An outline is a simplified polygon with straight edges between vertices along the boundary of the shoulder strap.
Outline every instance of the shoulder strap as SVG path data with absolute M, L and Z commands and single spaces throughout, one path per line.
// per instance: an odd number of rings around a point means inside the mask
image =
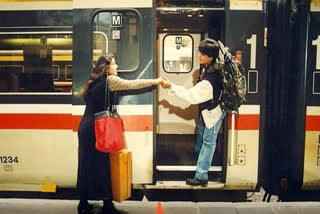
M 105 80 L 106 81 L 105 88 L 105 103 L 104 110 L 110 110 L 110 90 L 108 86 L 108 75 Z
M 105 92 L 105 103 L 104 110 L 107 110 L 113 112 L 117 112 L 116 103 L 116 94 L 114 93 L 111 95 L 113 95 L 113 99 L 111 104 L 110 94 L 111 94 L 109 87 L 108 86 L 108 79 L 106 76 Z

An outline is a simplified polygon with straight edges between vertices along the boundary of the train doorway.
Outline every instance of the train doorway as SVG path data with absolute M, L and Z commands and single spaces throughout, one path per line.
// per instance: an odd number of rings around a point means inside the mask
M 174 84 L 190 88 L 196 84 L 199 76 L 200 66 L 198 58 L 198 47 L 201 41 L 206 38 L 212 38 L 216 40 L 223 40 L 224 34 L 224 11 L 218 8 L 169 8 L 161 7 L 157 9 L 157 42 L 156 46 L 157 62 L 157 75 L 166 77 Z M 171 185 L 182 188 L 186 188 L 185 181 L 186 178 L 194 177 L 198 155 L 194 150 L 199 112 L 198 105 L 190 105 L 185 101 L 169 95 L 169 90 L 159 87 L 157 93 L 157 127 L 156 129 L 157 139 L 155 165 L 155 179 L 166 188 Z M 219 134 L 216 150 L 209 173 L 209 188 L 214 189 L 223 187 L 223 172 L 226 143 L 223 139 L 227 130 L 226 126 L 222 124 Z M 210 180 L 215 181 L 210 186 Z

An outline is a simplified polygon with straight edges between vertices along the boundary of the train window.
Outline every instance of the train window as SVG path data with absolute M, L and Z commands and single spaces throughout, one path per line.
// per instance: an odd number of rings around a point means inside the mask
M 95 62 L 101 54 L 108 53 L 114 53 L 116 57 L 117 63 L 119 67 L 119 72 L 129 72 L 134 71 L 138 68 L 140 61 L 140 43 L 139 45 L 140 37 L 140 18 L 138 14 L 134 11 L 120 11 L 114 12 L 100 12 L 95 15 L 93 21 L 93 62 Z
M 2 32 L 0 35 L 0 77 L 1 81 L 0 92 L 71 92 L 72 84 L 72 79 L 70 75 L 71 71 L 70 67 L 72 64 L 72 32 L 53 32 L 45 31 L 43 32 Z M 67 69 L 69 73 L 69 77 L 67 80 L 65 73 Z
M 164 37 L 163 46 L 163 68 L 165 72 L 172 73 L 172 72 L 177 73 L 186 73 L 191 71 L 193 66 L 192 61 L 193 63 L 193 46 L 194 46 L 192 37 L 188 35 L 168 35 Z

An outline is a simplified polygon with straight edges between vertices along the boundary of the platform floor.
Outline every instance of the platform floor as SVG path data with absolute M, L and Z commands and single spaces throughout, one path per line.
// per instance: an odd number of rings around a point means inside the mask
M 273 202 L 269 203 L 263 202 L 246 202 L 242 203 L 218 202 L 201 202 L 197 203 L 191 202 L 160 202 L 163 210 L 165 214 L 246 214 L 320 214 L 320 202 Z M 77 214 L 76 209 L 78 201 L 74 200 L 63 200 L 41 199 L 8 199 L 0 198 L 0 213 L 3 214 Z M 124 214 L 161 214 L 159 207 L 158 202 L 138 201 L 125 201 L 121 203 L 115 203 L 116 208 Z M 102 207 L 102 202 L 97 201 L 93 201 L 94 207 L 93 213 L 100 214 Z

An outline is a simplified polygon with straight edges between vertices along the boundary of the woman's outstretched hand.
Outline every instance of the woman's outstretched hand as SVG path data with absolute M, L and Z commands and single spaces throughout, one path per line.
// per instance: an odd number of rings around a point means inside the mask
M 155 81 L 155 85 L 158 85 L 163 83 L 164 79 L 161 77 L 158 78 L 154 80 L 157 80 Z
M 155 82 L 155 85 L 157 85 L 161 84 L 162 87 L 167 89 L 171 88 L 171 84 L 172 86 L 171 82 L 165 77 L 163 76 L 158 78 L 157 78 Z

